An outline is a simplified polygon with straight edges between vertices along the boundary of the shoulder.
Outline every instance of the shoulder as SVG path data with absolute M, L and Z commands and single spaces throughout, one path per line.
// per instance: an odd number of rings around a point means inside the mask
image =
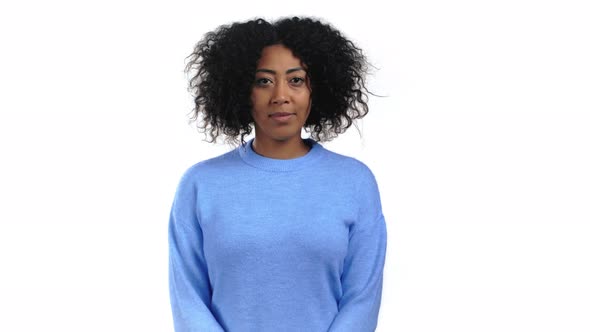
M 358 179 L 362 182 L 370 181 L 374 181 L 374 175 L 370 168 L 362 161 L 353 157 L 341 154 L 324 148 L 325 152 L 323 160 L 323 164 L 327 167 L 331 168 L 335 175 L 339 175 Z
M 196 163 L 187 168 L 181 175 L 180 185 L 195 184 L 205 179 L 212 178 L 220 175 L 221 174 L 228 174 L 228 169 L 242 166 L 236 150 L 233 150 L 215 157 L 203 160 Z
M 329 175 L 334 181 L 330 184 L 334 192 L 338 195 L 346 196 L 350 206 L 354 208 L 357 212 L 357 222 L 365 226 L 369 225 L 381 215 L 381 202 L 379 188 L 373 172 L 366 163 L 356 158 L 329 151 L 325 154 L 328 161 Z

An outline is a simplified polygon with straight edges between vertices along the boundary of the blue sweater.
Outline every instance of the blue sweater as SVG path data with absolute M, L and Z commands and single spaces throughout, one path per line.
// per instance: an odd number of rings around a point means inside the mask
M 380 306 L 386 245 L 386 228 L 377 184 L 370 169 L 358 160 L 329 151 L 311 139 L 305 139 L 313 147 L 306 155 L 294 159 L 282 160 L 264 157 L 253 151 L 251 138 L 246 144 L 220 156 L 197 163 L 188 169 L 182 177 L 176 191 L 169 222 L 169 286 L 175 328 L 177 332 L 223 331 L 230 332 L 302 331 L 309 332 L 366 332 L 375 330 Z

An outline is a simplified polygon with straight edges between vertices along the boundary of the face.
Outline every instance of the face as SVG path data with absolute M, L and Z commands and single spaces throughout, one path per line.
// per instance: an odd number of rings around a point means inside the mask
M 305 67 L 301 60 L 293 55 L 291 50 L 282 45 L 273 45 L 264 48 L 258 63 L 254 82 L 251 93 L 252 113 L 255 124 L 255 135 L 257 140 L 267 140 L 284 141 L 301 139 L 301 131 L 309 114 L 311 105 L 310 100 L 311 91 Z

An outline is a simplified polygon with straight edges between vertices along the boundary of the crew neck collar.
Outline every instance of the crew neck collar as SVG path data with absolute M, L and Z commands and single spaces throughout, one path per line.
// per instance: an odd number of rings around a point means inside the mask
M 252 145 L 254 138 L 252 138 L 238 148 L 239 154 L 243 161 L 252 166 L 261 169 L 269 171 L 282 172 L 295 171 L 307 167 L 315 162 L 320 156 L 325 149 L 316 141 L 310 138 L 305 138 L 303 139 L 306 144 L 311 147 L 305 155 L 291 159 L 276 159 L 263 156 L 257 153 L 253 150 Z

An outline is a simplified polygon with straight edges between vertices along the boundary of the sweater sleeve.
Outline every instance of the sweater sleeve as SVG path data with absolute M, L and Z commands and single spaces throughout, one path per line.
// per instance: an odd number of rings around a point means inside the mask
M 379 191 L 374 177 L 370 171 L 358 191 L 360 206 L 357 221 L 350 227 L 348 251 L 345 259 L 341 281 L 343 293 L 338 305 L 339 311 L 327 332 L 367 332 L 376 330 L 381 298 L 387 237 L 385 220 L 381 208 Z
M 203 252 L 203 236 L 196 215 L 196 188 L 194 183 L 186 173 L 177 188 L 170 215 L 168 234 L 169 250 L 169 282 L 170 298 L 175 329 L 176 332 L 193 332 L 202 331 L 213 332 L 224 331 L 210 310 L 211 303 L 211 292 L 207 268 Z

